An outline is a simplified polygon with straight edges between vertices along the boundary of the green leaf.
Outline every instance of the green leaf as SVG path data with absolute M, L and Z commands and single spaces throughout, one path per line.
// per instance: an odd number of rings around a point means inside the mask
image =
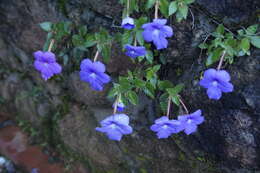
M 173 88 L 168 88 L 166 89 L 168 93 L 171 97 L 176 96 L 180 91 L 181 93 L 181 91 L 184 87 L 184 85 L 183 84 L 179 84 L 177 85 Z
M 178 107 L 180 104 L 179 97 L 177 95 L 172 97 L 171 98 L 174 104 L 175 103 Z
M 252 36 L 251 38 L 250 36 L 250 40 L 251 44 L 258 48 L 260 48 L 260 36 Z
M 81 36 L 79 35 L 73 35 L 72 38 L 72 42 L 75 47 L 82 46 L 84 43 Z
M 133 91 L 128 91 L 127 94 L 129 101 L 134 105 L 136 105 L 138 102 L 138 95 Z
M 169 97 L 168 93 L 165 93 L 161 95 L 159 99 L 160 103 L 160 107 L 163 112 L 167 112 L 168 102 L 168 97 Z
M 127 44 L 132 44 L 133 40 L 133 36 L 132 31 L 125 31 L 122 36 L 122 46 L 126 45 Z
M 216 30 L 216 32 L 222 35 L 224 34 L 225 29 L 223 25 L 224 24 L 220 24 L 220 26 L 219 24 Z
M 96 43 L 95 39 L 95 35 L 93 34 L 87 34 L 86 38 L 85 39 L 84 45 L 86 48 L 94 46 Z
M 39 24 L 41 28 L 45 31 L 50 32 L 52 29 L 52 23 L 50 22 L 44 22 Z
M 258 24 L 254 24 L 256 25 L 249 26 L 246 30 L 246 34 L 250 35 L 255 34 L 258 28 Z
M 205 43 L 201 43 L 201 45 L 200 43 L 198 47 L 201 49 L 207 49 L 208 47 L 209 46 Z
M 110 58 L 111 52 L 111 45 L 109 44 L 105 44 L 107 45 L 102 45 L 101 53 L 104 61 L 106 63 L 108 63 Z
M 159 8 L 161 13 L 166 17 L 170 16 L 169 15 L 169 11 L 168 13 L 169 8 L 169 4 L 168 0 L 160 0 Z
M 206 66 L 207 66 L 211 65 L 219 60 L 222 52 L 224 50 L 220 48 L 218 49 L 216 49 L 212 52 L 210 52 L 206 62 Z
M 44 44 L 43 51 L 47 52 L 45 51 L 47 51 L 51 41 L 53 34 L 50 32 L 49 32 L 46 37 L 47 37 L 46 40 L 46 42 Z
M 143 89 L 144 93 L 153 99 L 154 99 L 155 90 L 152 84 L 148 82 L 146 83 L 146 87 Z
M 196 1 L 194 0 L 185 0 L 183 1 L 187 4 L 190 4 Z
M 168 10 L 169 12 L 168 16 L 169 14 L 169 16 L 173 14 L 177 11 L 178 7 L 177 5 L 177 1 L 172 1 L 169 6 L 169 10 Z
M 157 0 L 147 0 L 145 7 L 147 9 L 149 9 L 153 7 L 156 1 Z
M 148 50 L 145 56 L 148 62 L 151 64 L 153 63 L 153 52 L 149 50 Z
M 146 84 L 145 81 L 144 81 L 140 79 L 137 78 L 133 80 L 133 84 L 136 86 L 134 87 L 141 88 L 145 87 Z
M 178 10 L 183 18 L 186 19 L 188 14 L 188 6 L 185 4 L 181 4 L 183 5 L 179 6 Z
M 241 41 L 240 46 L 244 52 L 247 52 L 250 48 L 250 42 L 248 38 L 243 38 Z
M 169 81 L 168 80 L 164 80 L 162 81 L 158 81 L 158 87 L 160 90 L 164 90 L 168 88 L 173 88 L 173 84 Z
M 147 23 L 147 17 L 140 17 L 139 19 L 135 20 L 136 29 L 137 28 L 141 28 L 142 25 L 146 23 Z
M 142 30 L 138 30 L 136 33 L 136 38 L 139 44 L 142 46 L 144 45 L 144 40 L 142 34 L 143 31 Z

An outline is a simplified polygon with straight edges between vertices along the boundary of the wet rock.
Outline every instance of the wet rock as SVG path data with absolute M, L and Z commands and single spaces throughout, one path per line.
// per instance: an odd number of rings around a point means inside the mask
M 97 106 L 95 105 L 102 106 L 110 105 L 110 103 L 106 98 L 108 91 L 111 85 L 108 84 L 104 86 L 104 90 L 102 91 L 95 91 L 91 89 L 87 83 L 80 80 L 79 76 L 79 72 L 74 72 L 74 73 L 70 75 L 68 85 L 69 83 L 69 87 L 71 94 L 74 98 L 76 100 L 86 104 L 86 105 Z

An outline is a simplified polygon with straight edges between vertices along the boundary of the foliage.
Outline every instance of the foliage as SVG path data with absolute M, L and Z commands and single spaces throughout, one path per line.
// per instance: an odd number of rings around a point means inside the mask
M 224 51 L 226 52 L 225 58 L 224 60 L 228 61 L 228 63 L 232 64 L 234 60 L 234 57 L 244 56 L 246 55 L 250 55 L 250 49 L 252 44 L 255 47 L 260 48 L 260 36 L 256 35 L 257 30 L 258 28 L 258 24 L 250 26 L 246 29 L 242 29 L 237 31 L 237 36 L 229 31 L 227 33 L 225 27 L 221 24 L 217 27 L 216 31 L 211 34 L 211 35 L 214 39 L 209 42 L 211 43 L 202 43 L 198 46 L 202 49 L 207 49 L 207 53 L 208 57 L 207 58 L 206 65 L 209 66 L 213 64 L 219 60 Z

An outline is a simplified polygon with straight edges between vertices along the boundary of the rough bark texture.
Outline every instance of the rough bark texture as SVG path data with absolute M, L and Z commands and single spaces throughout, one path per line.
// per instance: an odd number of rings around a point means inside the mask
M 167 65 L 163 66 L 165 73 L 161 76 L 174 82 L 179 81 L 184 82 L 186 86 L 183 96 L 190 110 L 202 109 L 207 121 L 201 126 L 196 134 L 187 136 L 182 134 L 174 136 L 165 140 L 158 140 L 149 128 L 156 117 L 156 101 L 152 101 L 140 95 L 141 104 L 127 110 L 131 118 L 131 123 L 134 128 L 134 133 L 124 138 L 120 143 L 107 140 L 105 136 L 95 131 L 98 122 L 111 113 L 111 104 L 106 98 L 106 92 L 93 92 L 87 85 L 79 80 L 78 71 L 68 71 L 62 74 L 63 78 L 44 82 L 32 66 L 33 60 L 32 53 L 43 46 L 46 35 L 36 24 L 46 21 L 72 20 L 78 23 L 85 24 L 92 30 L 101 26 L 113 31 L 112 24 L 119 24 L 122 9 L 117 0 L 73 0 L 63 4 L 59 1 L 13 0 L 0 0 L 0 112 L 8 112 L 23 119 L 28 120 L 38 129 L 47 128 L 56 129 L 62 141 L 75 152 L 79 154 L 89 162 L 88 166 L 91 172 L 113 172 L 186 173 L 260 173 L 260 50 L 254 50 L 250 56 L 236 59 L 234 65 L 225 67 L 231 74 L 235 89 L 233 93 L 225 94 L 220 101 L 212 101 L 207 98 L 204 90 L 198 86 L 198 79 L 201 73 L 205 68 L 204 64 L 205 54 L 199 59 L 200 50 L 196 47 L 215 27 L 213 17 L 231 27 L 237 28 L 241 25 L 247 26 L 256 22 L 257 10 L 260 6 L 260 0 L 198 0 L 191 8 L 195 17 L 195 26 L 192 30 L 192 19 L 188 18 L 185 22 L 177 23 L 173 20 L 169 21 L 175 32 L 175 36 L 170 40 L 169 49 L 163 51 L 167 58 Z M 108 71 L 112 74 L 120 74 L 131 64 L 114 45 L 115 49 L 112 59 L 112 63 L 108 64 Z M 57 114 L 61 114 L 57 126 L 53 128 L 47 127 L 43 120 L 55 121 L 51 118 Z M 65 12 L 59 9 L 60 5 L 65 5 Z M 183 73 L 177 75 L 176 68 Z

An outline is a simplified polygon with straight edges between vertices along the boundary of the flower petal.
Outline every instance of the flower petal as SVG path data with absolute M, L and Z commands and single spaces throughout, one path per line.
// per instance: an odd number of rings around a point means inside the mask
M 220 100 L 219 99 L 221 98 L 222 94 L 220 89 L 216 87 L 209 87 L 207 90 L 207 94 L 210 99 Z
M 42 56 L 43 58 L 44 53 L 41 51 L 35 51 L 37 52 L 33 52 L 35 53 L 33 54 L 36 60 L 41 61 L 43 61 Z
M 215 76 L 216 78 L 217 71 L 216 70 L 211 68 L 211 69 L 206 70 L 204 73 L 204 77 L 203 78 L 210 80 L 214 80 Z
M 49 63 L 52 63 L 56 61 L 55 54 L 51 52 L 44 52 L 43 58 L 44 60 L 45 61 Z
M 216 72 L 216 78 L 220 81 L 222 81 L 229 82 L 231 78 L 230 77 L 230 76 L 228 72 L 224 70 L 220 70 Z
M 133 131 L 132 127 L 128 125 L 120 124 L 118 124 L 119 129 L 121 133 L 126 135 L 127 134 L 131 134 Z
M 110 140 L 113 140 L 120 141 L 122 137 L 122 133 L 120 133 L 117 129 L 113 129 L 111 130 L 106 132 L 107 135 Z
M 58 74 L 61 73 L 62 69 L 62 68 L 59 64 L 55 62 L 56 63 L 51 63 L 49 64 L 49 68 L 54 74 Z
M 153 38 L 153 42 L 157 49 L 158 50 L 162 49 L 167 48 L 168 44 L 168 42 L 162 35 L 161 37 L 161 33 L 157 36 L 154 35 Z
M 82 70 L 91 69 L 93 64 L 93 62 L 89 59 L 85 59 L 81 61 L 80 69 Z
M 105 66 L 102 62 L 98 61 L 96 62 L 94 62 L 92 68 L 93 69 L 98 72 L 100 72 L 104 73 L 105 71 Z
M 158 131 L 157 134 L 157 135 L 159 139 L 163 138 L 167 138 L 172 134 L 170 130 L 168 129 L 164 130 L 166 129 L 162 129 Z
M 142 34 L 144 39 L 146 42 L 152 42 L 153 41 L 152 30 L 145 30 L 145 32 L 144 30 Z
M 232 92 L 234 88 L 232 84 L 228 82 L 220 82 L 218 86 L 218 88 L 220 88 L 222 92 L 228 93 L 226 92 Z
M 166 37 L 171 37 L 173 35 L 173 31 L 171 27 L 169 26 L 163 26 L 163 29 L 162 27 L 161 32 L 163 32 L 165 36 Z
M 212 80 L 210 80 L 207 78 L 203 78 L 202 81 L 201 79 L 199 83 L 200 85 L 201 86 L 205 88 L 208 88 L 212 86 Z
M 190 123 L 191 124 L 187 124 L 185 128 L 184 132 L 188 135 L 195 132 L 197 129 L 197 125 L 196 124 Z
M 166 19 L 154 19 L 153 22 L 154 23 L 158 25 L 158 24 L 160 25 L 164 25 L 168 22 L 167 21 Z

